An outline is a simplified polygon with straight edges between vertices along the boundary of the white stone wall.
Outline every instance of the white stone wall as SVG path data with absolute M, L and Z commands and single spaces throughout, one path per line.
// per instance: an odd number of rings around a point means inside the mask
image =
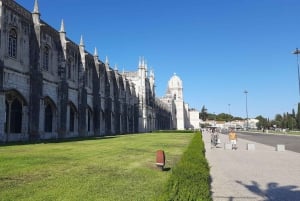
M 5 69 L 4 76 L 4 89 L 16 89 L 23 95 L 27 102 L 28 104 L 29 100 L 30 84 L 30 82 L 29 78 L 27 75 L 15 72 Z
M 56 105 L 57 108 L 58 94 L 58 85 L 56 83 L 44 81 L 43 84 L 43 97 L 49 96 L 54 102 Z
M 190 124 L 192 129 L 199 129 L 200 122 L 199 115 L 199 111 L 195 110 L 190 110 L 189 112 L 190 120 Z
M 176 112 L 177 124 L 177 129 L 180 130 L 184 130 L 185 128 L 185 123 L 184 110 L 184 106 L 183 101 L 179 100 L 175 100 L 176 109 L 177 113 Z
M 191 128 L 190 127 L 190 118 L 189 109 L 189 105 L 186 103 L 184 103 L 184 125 L 185 129 Z
M 1 41 L 1 49 L 0 54 L 1 58 L 5 58 L 4 61 L 4 65 L 14 69 L 18 71 L 27 72 L 29 71 L 29 24 L 23 16 L 21 16 L 7 7 L 6 8 L 6 12 L 1 13 L 1 19 L 5 19 L 5 23 L 2 24 L 1 29 L 6 30 L 6 32 L 2 32 L 1 35 L 2 40 Z M 14 59 L 9 58 L 8 53 L 8 37 L 9 31 L 11 28 L 15 28 L 17 32 L 18 37 L 17 38 L 17 45 L 18 43 L 16 59 L 15 57 Z M 19 11 L 23 10 L 21 8 L 15 5 L 17 7 L 21 9 Z M 24 22 L 22 23 L 17 23 L 19 22 Z
M 68 93 L 69 95 L 68 99 L 69 97 L 69 101 L 72 101 L 74 105 L 75 105 L 77 110 L 78 110 L 78 90 L 71 89 L 70 88 Z

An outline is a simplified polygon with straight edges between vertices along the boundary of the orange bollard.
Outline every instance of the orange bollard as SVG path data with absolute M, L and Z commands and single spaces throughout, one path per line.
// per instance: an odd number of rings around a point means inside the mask
M 160 167 L 162 171 L 164 169 L 165 163 L 165 154 L 163 150 L 157 150 L 156 155 L 156 163 L 157 167 Z

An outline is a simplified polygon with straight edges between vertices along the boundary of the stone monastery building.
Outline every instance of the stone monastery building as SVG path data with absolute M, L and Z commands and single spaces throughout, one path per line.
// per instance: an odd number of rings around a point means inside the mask
M 155 77 L 152 71 L 148 72 L 147 65 L 142 57 L 139 61 L 137 71 L 133 72 L 120 72 L 110 67 L 108 59 L 104 62 L 99 60 L 96 48 L 93 54 L 86 52 L 82 36 L 79 45 L 68 38 L 62 20 L 60 31 L 55 30 L 41 19 L 37 0 L 35 0 L 33 12 L 27 10 L 13 0 L 0 0 L 0 142 L 37 140 L 42 139 L 51 139 L 75 137 L 98 136 L 144 132 L 165 129 L 185 129 L 190 128 L 188 107 L 183 101 L 182 82 L 178 76 L 174 75 L 169 82 L 166 96 L 161 99 L 155 98 Z

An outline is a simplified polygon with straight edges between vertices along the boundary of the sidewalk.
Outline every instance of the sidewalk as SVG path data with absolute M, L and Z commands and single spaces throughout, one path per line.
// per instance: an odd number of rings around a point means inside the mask
M 216 201 L 300 201 L 300 154 L 295 152 L 287 151 L 276 151 L 274 147 L 269 146 L 246 140 L 238 139 L 238 150 L 232 150 L 224 149 L 224 143 L 229 143 L 227 135 L 220 134 L 221 143 L 219 147 L 215 148 L 216 147 L 211 148 L 209 133 L 203 132 L 203 140 L 205 144 L 206 151 L 206 155 L 210 168 L 210 172 L 212 180 L 211 187 L 213 200 Z M 247 150 L 246 148 L 248 143 L 255 145 L 255 150 Z

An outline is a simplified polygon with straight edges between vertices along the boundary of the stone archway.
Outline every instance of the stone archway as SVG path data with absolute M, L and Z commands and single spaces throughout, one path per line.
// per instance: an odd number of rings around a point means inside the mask
M 25 106 L 27 106 L 27 103 L 24 97 L 18 91 L 14 90 L 10 90 L 5 93 L 5 111 L 6 115 L 5 128 L 5 133 L 9 134 L 12 133 L 21 133 L 23 132 L 24 122 L 24 118 L 26 118 L 22 115 L 26 113 L 23 111 Z

